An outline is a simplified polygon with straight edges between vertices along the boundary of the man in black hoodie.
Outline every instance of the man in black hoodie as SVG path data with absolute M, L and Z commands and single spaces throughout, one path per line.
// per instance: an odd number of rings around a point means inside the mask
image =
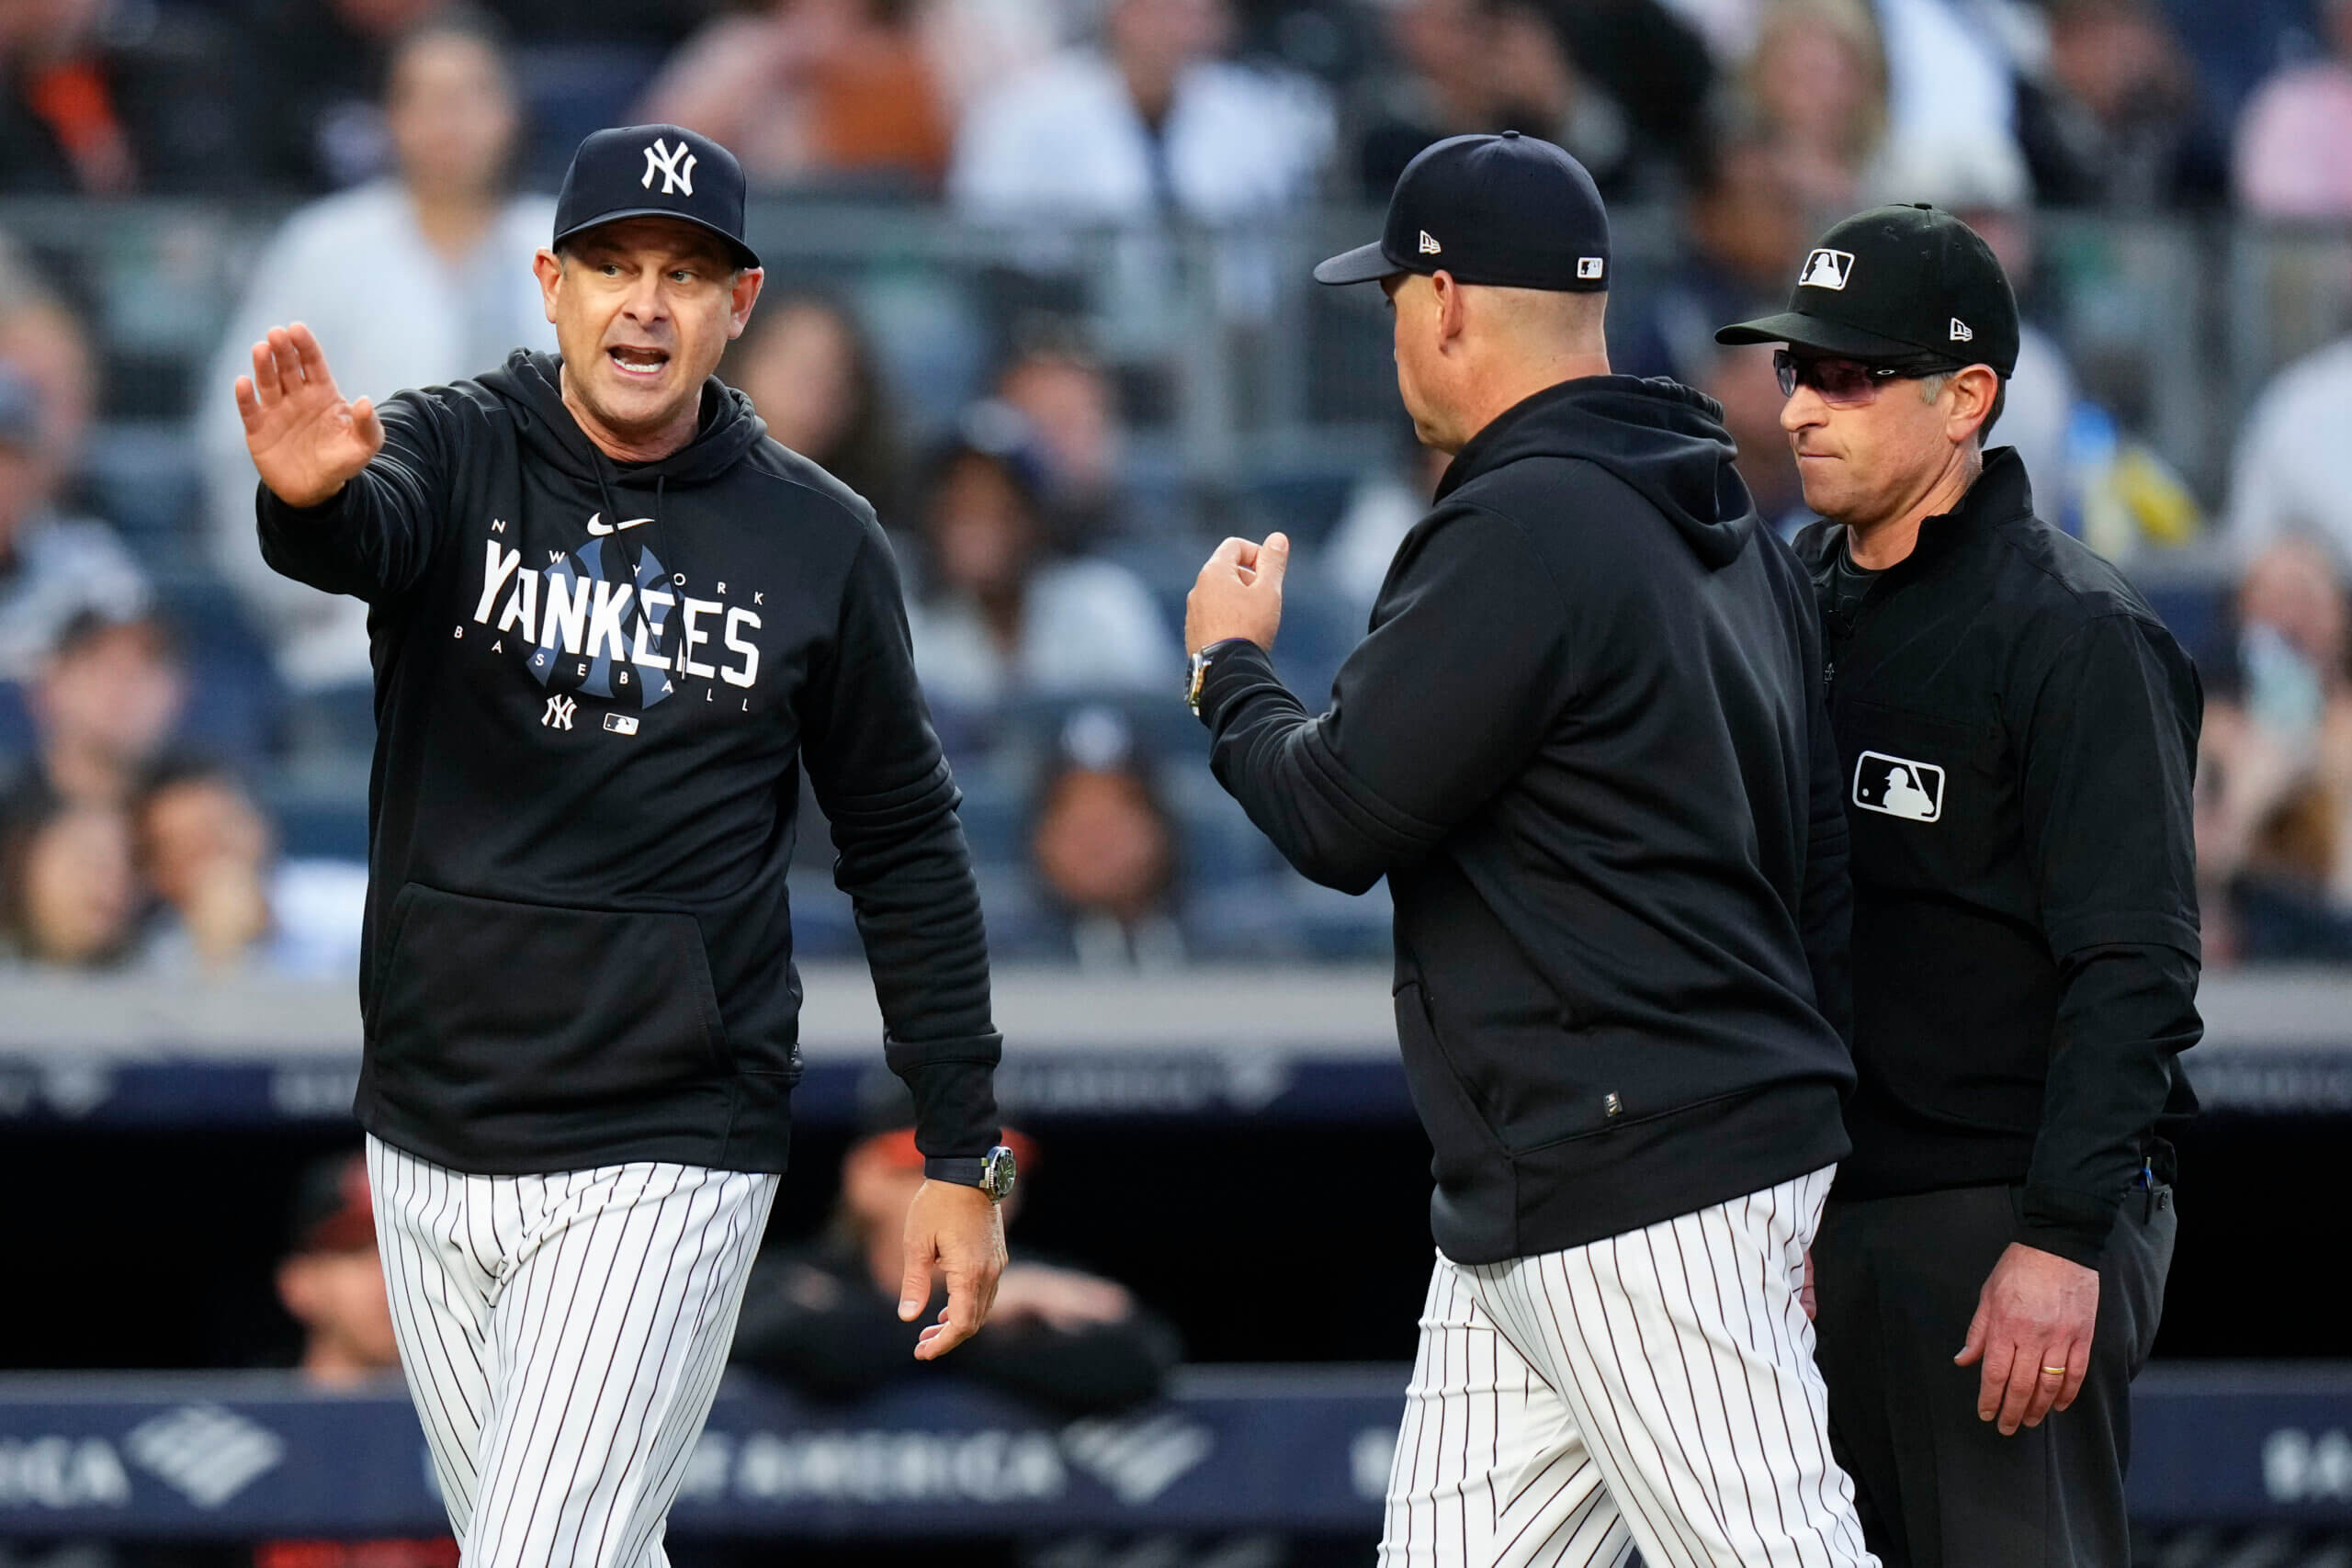
M 1311 717 L 1271 670 L 1287 542 L 1228 540 L 1203 570 L 1188 606 L 1193 705 L 1213 731 L 1216 774 L 1302 873 L 1352 893 L 1388 876 L 1396 908 L 1397 1030 L 1415 1102 L 1434 1148 L 1436 1262 L 1389 1499 L 1384 1559 L 1436 1565 L 1622 1562 L 1631 1540 L 1651 1564 L 1871 1563 L 1826 1434 L 1825 1399 L 1802 1299 L 1804 1253 L 1845 1143 L 1846 834 L 1820 686 L 1819 632 L 1804 572 L 1754 513 L 1712 401 L 1668 381 L 1610 377 L 1600 328 L 1610 260 L 1605 216 L 1586 171 L 1549 143 L 1507 134 L 1439 142 L 1400 177 L 1382 240 L 1317 268 L 1325 283 L 1380 280 L 1395 314 L 1399 388 L 1424 443 L 1454 455 L 1430 514 L 1407 536 L 1327 714 Z
M 346 403 L 307 328 L 272 329 L 235 392 L 258 474 L 262 551 L 278 571 L 369 602 L 379 736 L 371 784 L 371 884 L 361 983 L 367 1042 L 358 1097 L 397 1337 L 456 1534 L 472 1568 L 661 1564 L 663 1521 L 714 1393 L 786 1150 L 799 1001 L 785 886 L 803 763 L 828 814 L 888 1024 L 888 1058 L 911 1089 L 927 1178 L 909 1212 L 899 1315 L 919 1316 L 944 1271 L 949 1301 L 913 1353 L 933 1359 L 978 1329 L 1005 1258 L 997 1202 L 1011 1187 L 1010 1151 L 998 1145 L 984 934 L 952 784 L 914 679 L 898 580 L 870 507 L 812 464 L 770 441 L 746 401 L 711 375 L 756 301 L 763 276 L 742 238 L 743 176 L 724 148 L 662 125 L 597 132 L 577 152 L 537 269 L 562 355 L 518 354 L 479 381 Z

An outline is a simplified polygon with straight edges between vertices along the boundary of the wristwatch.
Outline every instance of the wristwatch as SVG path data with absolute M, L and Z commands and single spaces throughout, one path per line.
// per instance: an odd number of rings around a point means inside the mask
M 1012 1192 L 1017 1176 L 1017 1164 L 1012 1149 L 1001 1145 L 992 1147 L 985 1156 L 955 1158 L 926 1158 L 924 1168 L 925 1179 L 978 1188 L 994 1202 L 1001 1203 Z
M 1218 652 L 1233 643 L 1249 640 L 1245 638 L 1225 638 L 1204 646 L 1190 656 L 1186 700 L 1188 707 L 1196 718 L 1201 717 L 1200 698 L 1210 663 Z

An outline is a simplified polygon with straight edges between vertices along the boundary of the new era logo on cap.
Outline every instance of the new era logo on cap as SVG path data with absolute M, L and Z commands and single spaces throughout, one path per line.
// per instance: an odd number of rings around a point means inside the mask
M 1950 339 L 1954 342 L 1966 342 L 1973 341 L 1974 333 L 1960 318 L 1954 317 L 1950 321 Z
M 1442 245 L 1425 230 L 1420 231 L 1419 239 L 1419 253 L 1422 254 L 1434 254 L 1442 253 Z
M 1810 254 L 1798 286 L 1837 290 L 1844 290 L 1855 260 L 1851 253 L 1820 247 Z

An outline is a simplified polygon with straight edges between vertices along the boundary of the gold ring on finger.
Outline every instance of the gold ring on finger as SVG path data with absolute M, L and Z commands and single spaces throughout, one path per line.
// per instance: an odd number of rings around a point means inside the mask
M 2045 1366 L 2041 1369 L 2042 1375 L 2049 1376 L 2064 1377 L 2068 1375 L 2069 1368 L 2063 1366 L 2054 1367 Z

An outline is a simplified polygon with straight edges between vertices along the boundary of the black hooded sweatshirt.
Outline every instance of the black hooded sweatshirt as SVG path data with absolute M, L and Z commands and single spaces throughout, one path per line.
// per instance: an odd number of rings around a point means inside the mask
M 819 468 L 770 440 L 743 396 L 711 379 L 693 441 L 660 462 L 617 466 L 593 446 L 562 403 L 556 358 L 519 352 L 489 376 L 388 400 L 383 452 L 330 502 L 302 511 L 259 492 L 264 558 L 286 576 L 369 601 L 378 734 L 370 791 L 371 875 L 360 980 L 367 1046 L 356 1111 L 386 1141 L 461 1171 L 528 1174 L 650 1159 L 770 1173 L 785 1168 L 799 998 L 786 886 L 804 762 L 833 829 L 837 883 L 853 897 L 888 1031 L 887 1057 L 916 1095 L 919 1145 L 936 1158 L 983 1154 L 997 1136 L 985 938 L 954 786 L 915 681 L 895 563 L 869 507 Z
M 1818 622 L 1809 579 L 1754 513 L 1713 400 L 1665 380 L 1606 376 L 1564 382 L 1507 411 L 1461 449 L 1392 565 L 1362 643 L 1338 674 L 1329 712 L 1310 717 L 1249 644 L 1214 655 L 1201 697 L 1217 777 L 1305 875 L 1351 893 L 1388 876 L 1396 908 L 1396 1017 L 1412 1096 L 1433 1146 L 1432 1231 L 1446 1257 L 1473 1264 L 1571 1247 L 1758 1191 L 1841 1158 L 1840 1096 L 1854 1081 L 1846 1044 L 1849 888 L 1836 750 L 1822 710 Z

